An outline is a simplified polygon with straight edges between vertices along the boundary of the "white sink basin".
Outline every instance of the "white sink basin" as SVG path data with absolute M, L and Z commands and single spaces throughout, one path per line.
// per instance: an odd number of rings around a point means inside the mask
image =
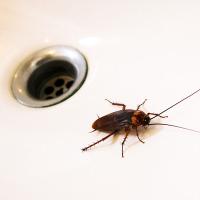
M 163 200 L 168 199 L 195 200 L 200 199 L 199 181 L 200 177 L 200 134 L 189 132 L 179 129 L 165 127 L 146 130 L 145 141 L 144 145 L 139 142 L 135 136 L 130 136 L 125 146 L 125 158 L 121 159 L 121 145 L 124 135 L 108 140 L 87 152 L 81 152 L 82 148 L 106 135 L 103 133 L 88 133 L 91 129 L 92 122 L 97 118 L 96 114 L 102 116 L 119 108 L 109 105 L 104 99 L 125 103 L 130 108 L 135 109 L 146 97 L 148 100 L 143 109 L 150 112 L 159 112 L 199 88 L 200 44 L 200 4 L 196 2 L 182 2 L 177 0 L 170 2 L 142 1 L 73 1 L 68 0 L 48 1 L 7 1 L 0 2 L 0 107 L 1 111 L 0 156 L 0 199 L 13 200 L 45 200 L 112 199 Z M 12 95 L 10 88 L 11 79 L 19 63 L 31 53 L 42 48 L 58 44 L 71 46 L 78 49 L 86 56 L 89 67 L 89 73 L 86 81 L 80 90 L 69 99 L 55 106 L 39 109 L 26 107 L 18 103 Z M 200 94 L 196 95 L 166 113 L 170 117 L 161 121 L 200 130 L 199 120 Z

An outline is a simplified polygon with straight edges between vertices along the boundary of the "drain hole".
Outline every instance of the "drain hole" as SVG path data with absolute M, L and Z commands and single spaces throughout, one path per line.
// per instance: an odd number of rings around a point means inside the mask
M 76 71 L 73 65 L 70 63 L 66 61 L 62 61 L 56 60 L 58 61 L 50 61 L 41 65 L 38 69 L 34 71 L 30 78 L 28 82 L 28 90 L 31 96 L 32 96 L 36 99 L 42 100 L 55 98 L 60 96 L 65 93 L 70 89 L 73 84 L 73 83 L 76 78 Z M 67 83 L 67 88 L 63 89 L 63 87 L 66 81 Z
M 58 87 L 62 86 L 64 84 L 64 80 L 62 79 L 57 79 L 55 82 L 55 86 Z
M 52 96 L 48 96 L 47 98 L 46 96 L 46 100 L 49 100 L 54 98 Z
M 59 89 L 56 93 L 56 96 L 59 96 L 63 94 L 63 88 Z
M 68 89 L 73 85 L 74 81 L 72 79 L 70 82 L 69 80 L 66 84 L 66 88 Z
M 53 94 L 54 88 L 50 86 L 48 88 L 47 86 L 44 90 L 44 93 L 47 95 L 51 94 L 52 92 Z

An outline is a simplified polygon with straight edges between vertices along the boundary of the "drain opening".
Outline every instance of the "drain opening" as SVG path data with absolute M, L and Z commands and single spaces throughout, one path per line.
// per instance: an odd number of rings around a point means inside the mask
M 66 86 L 67 90 L 68 89 L 73 85 L 74 82 L 75 81 L 71 80 L 67 82 L 65 86 Z
M 73 84 L 70 84 L 75 81 L 76 77 L 76 73 L 75 68 L 73 65 L 68 62 L 64 61 L 54 60 L 56 61 L 50 61 L 46 63 L 41 64 L 41 65 L 38 69 L 33 72 L 29 79 L 28 84 L 28 91 L 31 96 L 36 99 L 41 100 L 46 100 L 56 98 L 64 94 L 71 88 Z M 70 87 L 65 87 L 65 85 L 67 85 Z
M 14 96 L 21 103 L 28 106 L 33 107 L 42 107 L 51 106 L 61 102 L 65 100 L 74 94 L 82 85 L 86 78 L 88 69 L 87 63 L 84 56 L 80 52 L 73 48 L 64 46 L 53 46 L 41 50 L 33 54 L 23 61 L 19 67 L 14 75 L 11 88 Z
M 65 82 L 63 78 L 59 78 L 54 82 L 56 83 L 54 83 L 56 87 L 58 87 L 62 86 Z

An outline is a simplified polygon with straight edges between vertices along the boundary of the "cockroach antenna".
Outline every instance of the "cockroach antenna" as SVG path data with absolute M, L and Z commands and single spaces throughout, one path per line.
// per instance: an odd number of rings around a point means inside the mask
M 149 119 L 151 120 L 159 116 L 165 112 L 169 110 L 175 106 L 189 98 L 200 91 L 200 89 L 197 90 L 191 94 L 184 98 L 179 101 L 171 106 L 167 108 L 158 114 L 159 115 L 154 116 L 151 118 Z M 198 133 L 200 133 L 200 131 L 194 130 L 195 129 L 186 128 L 184 127 L 171 124 L 163 123 L 151 123 L 148 125 L 160 125 L 169 126 L 182 129 Z
M 169 107 L 164 110 L 157 115 L 152 117 L 151 119 L 150 117 L 151 120 L 159 116 L 172 108 L 177 105 L 189 98 L 200 91 L 200 89 L 197 90 L 191 94 L 181 100 Z
M 200 131 L 194 130 L 195 129 L 186 128 L 184 127 L 171 124 L 161 123 L 153 123 L 148 125 L 162 125 L 169 126 L 182 129 L 194 132 L 199 133 L 200 133 Z

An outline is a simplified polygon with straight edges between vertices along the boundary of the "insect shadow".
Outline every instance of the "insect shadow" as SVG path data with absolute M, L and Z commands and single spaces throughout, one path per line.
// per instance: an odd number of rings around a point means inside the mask
M 123 131 L 125 132 L 125 136 L 122 142 L 122 144 L 121 149 L 122 147 L 121 154 L 123 158 L 124 156 L 124 145 L 130 133 L 134 133 L 131 131 L 134 130 L 136 135 L 138 139 L 141 143 L 144 143 L 143 139 L 141 139 L 139 129 L 143 128 L 146 129 L 150 126 L 158 126 L 156 125 L 165 126 L 169 126 L 186 130 L 200 133 L 200 131 L 198 131 L 180 126 L 164 123 L 151 123 L 151 120 L 158 117 L 161 118 L 165 118 L 168 116 L 163 116 L 162 114 L 169 110 L 180 103 L 187 99 L 195 94 L 200 91 L 200 89 L 196 90 L 196 91 L 177 102 L 159 113 L 150 113 L 152 112 L 145 113 L 144 111 L 140 110 L 140 107 L 145 104 L 146 100 L 139 105 L 137 106 L 136 110 L 130 109 L 126 109 L 126 105 L 121 103 L 116 103 L 112 102 L 107 99 L 105 100 L 115 106 L 120 106 L 122 109 L 118 111 L 114 112 L 113 112 L 102 117 L 98 117 L 98 119 L 92 124 L 92 128 L 95 129 L 91 132 L 98 131 L 108 133 L 108 135 L 90 145 L 83 148 L 82 147 L 82 151 L 86 151 L 97 144 L 98 144 L 104 141 L 110 137 L 120 133 Z

